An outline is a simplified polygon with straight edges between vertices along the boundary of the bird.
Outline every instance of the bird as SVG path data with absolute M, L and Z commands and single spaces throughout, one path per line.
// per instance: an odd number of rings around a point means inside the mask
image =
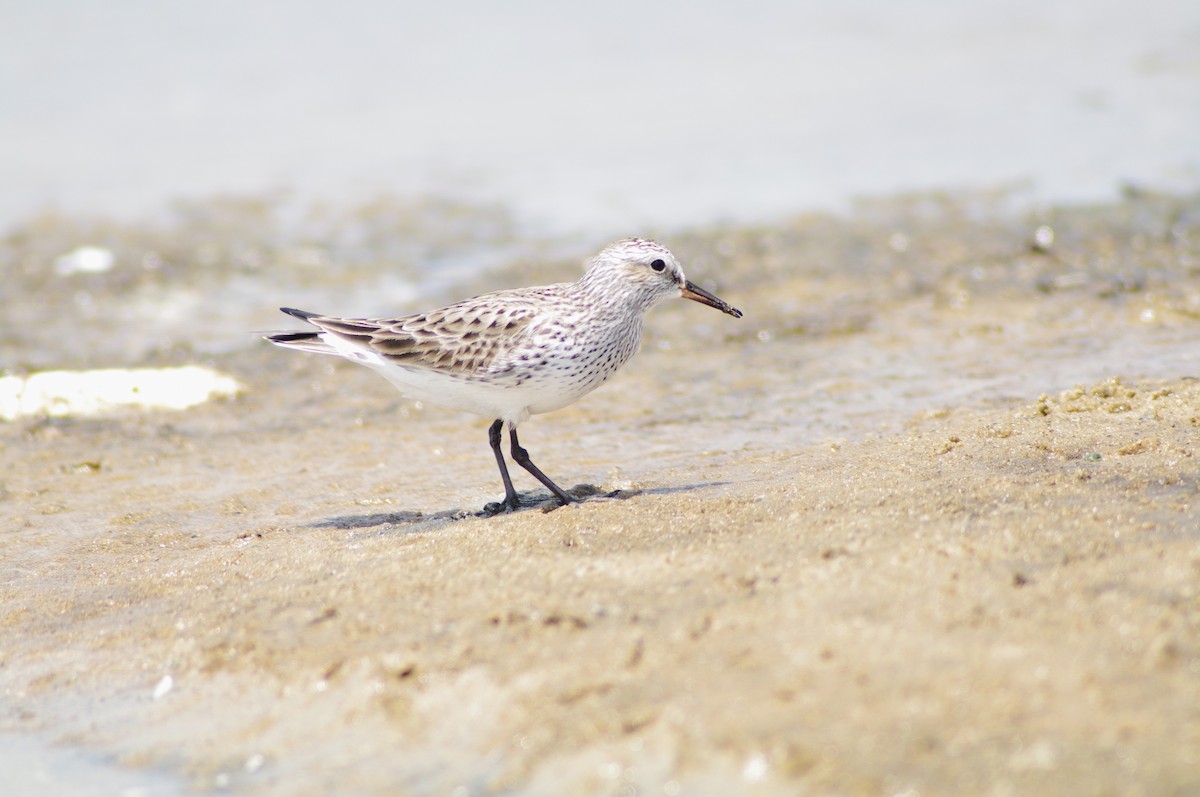
M 665 246 L 646 238 L 629 238 L 612 243 L 590 259 L 578 281 L 490 292 L 427 312 L 384 318 L 333 317 L 286 307 L 279 310 L 313 326 L 316 330 L 271 332 L 264 337 L 276 346 L 342 357 L 377 371 L 408 397 L 494 419 L 487 432 L 505 490 L 504 502 L 495 504 L 493 513 L 518 510 L 521 504 L 502 451 L 502 432 L 507 425 L 511 459 L 538 480 L 563 506 L 575 500 L 537 467 L 518 440 L 517 427 L 532 416 L 566 407 L 606 382 L 640 347 L 645 313 L 666 299 L 676 297 L 692 300 L 741 319 L 743 312 L 687 279 L 678 260 Z

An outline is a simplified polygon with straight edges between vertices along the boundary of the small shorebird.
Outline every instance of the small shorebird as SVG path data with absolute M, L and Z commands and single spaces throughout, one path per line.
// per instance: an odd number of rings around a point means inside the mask
M 573 499 L 533 463 L 517 438 L 517 426 L 531 416 L 565 407 L 600 386 L 638 350 L 645 312 L 663 300 L 678 295 L 741 318 L 742 312 L 686 279 L 678 261 L 667 248 L 647 239 L 626 239 L 610 245 L 592 259 L 578 282 L 500 291 L 475 297 L 426 313 L 390 318 L 340 318 L 281 307 L 283 312 L 314 325 L 319 331 L 272 333 L 266 339 L 278 345 L 310 352 L 338 355 L 376 370 L 409 397 L 493 418 L 488 435 L 505 488 L 504 508 L 515 511 L 520 505 L 501 448 L 502 430 L 508 424 L 511 457 L 565 504 Z

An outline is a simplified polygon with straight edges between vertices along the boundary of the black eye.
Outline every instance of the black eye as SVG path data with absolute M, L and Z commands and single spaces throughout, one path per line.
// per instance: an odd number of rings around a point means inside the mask
M 652 269 L 658 272 L 662 272 L 666 266 L 665 262 L 661 259 L 656 259 L 650 264 Z

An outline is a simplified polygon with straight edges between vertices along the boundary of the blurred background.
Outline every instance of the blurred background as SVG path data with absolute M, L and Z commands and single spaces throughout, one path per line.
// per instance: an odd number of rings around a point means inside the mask
M 773 262 L 785 275 L 867 268 L 902 285 L 977 266 L 973 256 L 997 247 L 979 239 L 941 248 L 970 254 L 936 260 L 911 249 L 913 202 L 935 195 L 948 231 L 982 215 L 944 197 L 974 197 L 1019 213 L 1060 203 L 1112 202 L 1128 191 L 1189 192 L 1200 186 L 1200 5 L 1193 0 L 1099 3 L 1083 0 L 781 2 L 609 2 L 579 7 L 539 1 L 422 3 L 210 0 L 199 2 L 59 0 L 27 3 L 4 2 L 0 73 L 0 271 L 0 370 L 176 362 L 245 348 L 257 339 L 246 331 L 286 325 L 275 309 L 281 303 L 346 315 L 393 314 L 499 287 L 570 278 L 583 258 L 618 236 L 654 235 L 673 245 L 694 274 L 748 288 Z M 868 204 L 875 228 L 827 232 L 831 244 L 805 248 L 815 232 L 803 224 L 781 233 L 806 212 L 859 220 Z M 1180 213 L 1159 210 L 1153 222 L 1129 222 L 1152 237 Z M 1017 250 L 1046 219 L 1015 224 Z M 879 198 L 910 198 L 908 208 L 883 212 Z M 501 274 L 510 263 L 542 265 Z
M 578 232 L 595 239 L 717 220 L 757 220 L 813 208 L 840 209 L 851 197 L 945 188 L 1016 186 L 1036 200 L 1111 198 L 1122 183 L 1188 190 L 1200 183 L 1200 5 L 1192 0 L 1044 0 L 785 2 L 611 2 L 577 7 L 542 1 L 428 3 L 290 0 L 181 2 L 66 0 L 32 3 L 6 1 L 0 53 L 0 229 L 47 210 L 135 218 L 161 214 L 170 203 L 222 194 L 287 196 L 288 201 L 357 202 L 383 193 L 501 204 L 534 232 Z

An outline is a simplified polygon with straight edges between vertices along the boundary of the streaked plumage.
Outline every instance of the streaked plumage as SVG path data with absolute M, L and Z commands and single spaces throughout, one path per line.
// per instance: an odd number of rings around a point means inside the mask
M 519 506 L 498 444 L 502 424 L 509 425 L 513 457 L 565 503 L 571 499 L 532 464 L 517 442 L 516 426 L 531 416 L 565 407 L 602 384 L 635 353 L 640 344 L 644 312 L 671 295 L 692 299 L 740 318 L 741 312 L 687 280 L 676 258 L 664 247 L 646 239 L 627 239 L 609 246 L 590 261 L 582 278 L 577 282 L 501 291 L 468 299 L 431 312 L 392 318 L 342 318 L 283 308 L 284 312 L 313 324 L 320 331 L 275 333 L 266 338 L 277 345 L 325 354 L 335 354 L 373 368 L 399 388 L 406 396 L 496 419 L 489 435 L 505 485 L 507 508 Z

